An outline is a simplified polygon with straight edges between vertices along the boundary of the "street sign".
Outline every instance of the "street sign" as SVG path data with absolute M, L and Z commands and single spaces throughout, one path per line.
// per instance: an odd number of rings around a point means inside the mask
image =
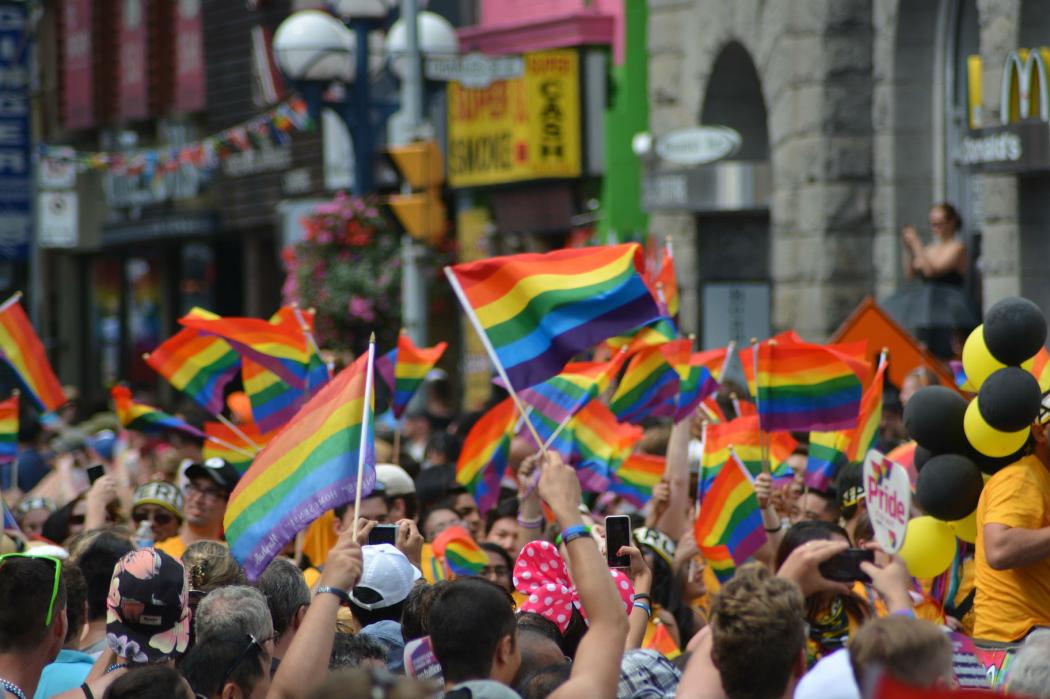
M 670 163 L 686 166 L 693 166 L 717 161 L 731 156 L 738 151 L 742 143 L 742 137 L 738 132 L 728 127 L 718 126 L 698 126 L 673 131 L 659 138 L 656 143 L 656 152 L 661 159 Z
M 496 81 L 523 77 L 525 66 L 523 57 L 519 55 L 489 56 L 475 52 L 460 56 L 437 56 L 427 57 L 425 64 L 425 75 L 427 79 L 438 81 L 453 81 L 461 83 L 463 87 L 474 89 L 486 88 Z

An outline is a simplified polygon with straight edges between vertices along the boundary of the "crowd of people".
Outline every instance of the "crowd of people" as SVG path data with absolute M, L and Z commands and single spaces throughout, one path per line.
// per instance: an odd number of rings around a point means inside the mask
M 914 687 L 993 686 L 1021 696 L 1050 697 L 1050 637 L 1039 630 L 1050 625 L 1050 453 L 1048 424 L 1037 424 L 1027 458 L 991 477 L 980 502 L 976 547 L 961 543 L 953 568 L 935 580 L 914 579 L 902 561 L 878 549 L 866 508 L 860 464 L 841 468 L 834 488 L 824 492 L 804 487 L 805 444 L 788 459 L 798 477 L 784 482 L 762 473 L 754 483 L 768 542 L 729 581 L 719 585 L 693 537 L 700 420 L 648 424 L 640 450 L 666 456 L 666 473 L 641 511 L 611 493 L 583 493 L 577 472 L 555 453 L 539 453 L 526 435 L 514 439 L 499 503 L 486 513 L 453 475 L 463 437 L 480 415 L 460 415 L 451 407 L 446 376 L 426 384 L 423 409 L 404 418 L 400 454 L 380 421 L 375 488 L 361 500 L 326 513 L 251 582 L 224 542 L 223 514 L 241 473 L 222 459 L 202 459 L 199 445 L 177 437 L 149 438 L 123 432 L 104 418 L 22 435 L 20 468 L 5 467 L 2 486 L 19 528 L 6 527 L 0 550 L 0 691 L 19 699 L 346 697 L 564 698 L 585 697 L 726 699 L 861 697 L 882 677 Z M 434 541 L 453 529 L 476 542 L 486 561 L 471 575 L 434 575 Z M 632 544 L 619 549 L 630 565 L 609 569 L 603 516 L 627 514 L 632 520 Z M 820 565 L 852 547 L 874 551 L 855 581 L 826 578 Z M 970 638 L 1009 657 L 1009 673 L 989 672 Z M 891 399 L 884 414 L 883 442 L 903 439 Z M 900 400 L 935 378 L 920 370 L 907 379 Z M 373 543 L 380 525 L 394 525 L 393 542 Z M 728 387 L 720 398 L 727 414 L 734 410 Z

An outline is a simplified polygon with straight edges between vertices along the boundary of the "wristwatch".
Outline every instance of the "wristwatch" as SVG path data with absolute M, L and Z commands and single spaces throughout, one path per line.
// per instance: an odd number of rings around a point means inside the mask
M 316 587 L 315 596 L 324 593 L 329 593 L 335 595 L 340 599 L 342 604 L 350 605 L 351 600 L 350 595 L 344 590 L 335 587 L 324 585 Z

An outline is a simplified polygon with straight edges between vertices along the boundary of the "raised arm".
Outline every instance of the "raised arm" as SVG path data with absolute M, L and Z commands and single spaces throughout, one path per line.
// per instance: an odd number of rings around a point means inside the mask
M 582 526 L 582 519 L 578 508 L 582 490 L 574 469 L 564 464 L 556 453 L 548 452 L 539 486 L 540 495 L 550 507 L 567 540 L 565 547 L 571 574 L 589 622 L 589 628 L 579 645 L 569 680 L 550 695 L 554 699 L 586 699 L 616 696 L 620 665 L 628 630 L 628 621 L 622 602 L 595 540 L 590 535 L 574 536 L 575 528 Z
M 688 515 L 690 503 L 688 453 L 691 434 L 691 420 L 686 419 L 675 424 L 672 430 L 668 446 L 664 478 L 670 486 L 670 499 L 667 508 L 657 521 L 656 528 L 677 541 L 690 526 Z

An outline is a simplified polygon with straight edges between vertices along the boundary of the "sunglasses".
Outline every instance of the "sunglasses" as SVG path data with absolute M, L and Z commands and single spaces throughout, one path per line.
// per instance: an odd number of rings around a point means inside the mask
M 133 522 L 140 523 L 147 520 L 151 520 L 159 525 L 166 525 L 174 521 L 174 516 L 169 513 L 161 511 L 153 512 L 146 512 L 140 511 L 132 514 Z
M 224 673 L 220 688 L 224 687 L 238 666 L 247 656 L 253 649 L 257 649 L 258 653 L 262 653 L 262 647 L 256 639 L 250 634 L 245 634 L 249 642 L 239 654 L 227 668 Z
M 45 627 L 49 627 L 52 621 L 55 602 L 57 597 L 61 572 L 61 561 L 56 558 L 48 556 L 35 556 L 22 553 L 11 553 L 0 555 L 0 569 L 6 560 L 14 558 L 21 558 L 45 562 L 53 564 L 54 568 L 54 578 L 51 596 L 45 623 Z

